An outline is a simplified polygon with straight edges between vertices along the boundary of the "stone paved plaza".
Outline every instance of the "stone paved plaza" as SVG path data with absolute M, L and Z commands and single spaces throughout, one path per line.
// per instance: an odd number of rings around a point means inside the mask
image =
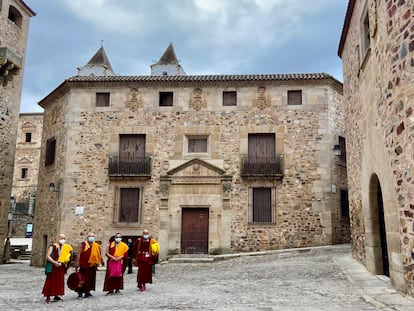
M 102 289 L 105 270 L 98 271 L 97 290 L 92 298 L 77 299 L 77 294 L 66 287 L 64 301 L 45 305 L 41 292 L 45 277 L 42 268 L 29 267 L 29 261 L 15 261 L 10 264 L 0 265 L 0 310 L 270 310 L 350 310 L 357 311 L 372 310 L 414 310 L 414 299 L 403 296 L 392 289 L 387 278 L 374 277 L 360 264 L 351 258 L 349 245 L 335 246 L 276 251 L 253 254 L 241 254 L 237 256 L 227 256 L 226 260 L 217 260 L 209 262 L 177 263 L 166 263 L 157 265 L 152 285 L 148 285 L 145 292 L 138 291 L 136 285 L 136 267 L 133 274 L 124 274 L 125 289 L 118 295 L 106 296 Z

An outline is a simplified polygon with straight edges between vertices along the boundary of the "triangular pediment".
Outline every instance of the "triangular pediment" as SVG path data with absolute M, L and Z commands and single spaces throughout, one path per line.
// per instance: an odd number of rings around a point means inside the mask
M 169 171 L 166 173 L 170 176 L 181 177 L 186 177 L 194 176 L 201 177 L 215 177 L 213 176 L 220 177 L 226 172 L 220 168 L 200 159 L 196 158 L 184 163 Z
M 28 164 L 33 162 L 29 159 L 25 157 L 21 158 L 18 160 L 19 165 L 20 164 Z

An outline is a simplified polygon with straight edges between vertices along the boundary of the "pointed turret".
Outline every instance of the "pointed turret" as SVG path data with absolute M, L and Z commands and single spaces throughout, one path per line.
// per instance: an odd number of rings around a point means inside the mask
M 85 66 L 78 68 L 78 76 L 111 76 L 115 75 L 109 60 L 103 47 L 103 45 L 88 62 Z
M 172 43 L 171 42 L 159 60 L 155 64 L 151 65 L 151 75 L 186 75 L 185 71 L 180 64 L 176 56 Z

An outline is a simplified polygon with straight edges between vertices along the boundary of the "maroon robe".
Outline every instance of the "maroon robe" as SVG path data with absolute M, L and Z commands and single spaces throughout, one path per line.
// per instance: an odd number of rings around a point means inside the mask
M 54 264 L 52 267 L 52 271 L 47 274 L 42 293 L 46 297 L 55 296 L 59 296 L 64 295 L 64 276 L 66 273 L 66 268 L 63 264 L 57 268 Z M 57 247 L 53 244 L 53 250 L 51 256 L 56 262 L 59 257 L 59 253 Z
M 107 262 L 107 267 L 105 276 L 104 285 L 103 291 L 110 291 L 123 289 L 123 275 L 119 277 L 110 277 L 109 274 L 109 261 L 112 259 L 108 259 Z M 122 260 L 122 270 L 123 274 L 125 272 L 128 256 L 128 251 L 124 254 L 124 258 Z M 109 254 L 114 255 L 116 248 L 114 247 L 109 247 Z

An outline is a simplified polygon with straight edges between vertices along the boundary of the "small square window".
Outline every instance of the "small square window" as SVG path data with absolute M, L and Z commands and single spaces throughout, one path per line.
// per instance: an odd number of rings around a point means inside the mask
M 32 133 L 28 132 L 29 133 L 25 133 L 25 142 L 31 142 L 32 140 Z
M 288 101 L 288 105 L 302 105 L 302 91 L 300 90 L 291 90 L 287 92 Z
M 235 91 L 223 91 L 223 106 L 236 106 L 237 104 L 237 92 Z
M 21 171 L 21 179 L 27 179 L 28 175 L 28 168 L 22 168 Z
M 110 105 L 110 93 L 96 93 L 96 107 L 109 107 Z
M 207 137 L 189 137 L 188 140 L 188 153 L 207 153 L 208 151 L 208 141 Z
M 168 106 L 173 106 L 173 92 L 160 92 L 159 95 L 159 106 L 163 107 Z

